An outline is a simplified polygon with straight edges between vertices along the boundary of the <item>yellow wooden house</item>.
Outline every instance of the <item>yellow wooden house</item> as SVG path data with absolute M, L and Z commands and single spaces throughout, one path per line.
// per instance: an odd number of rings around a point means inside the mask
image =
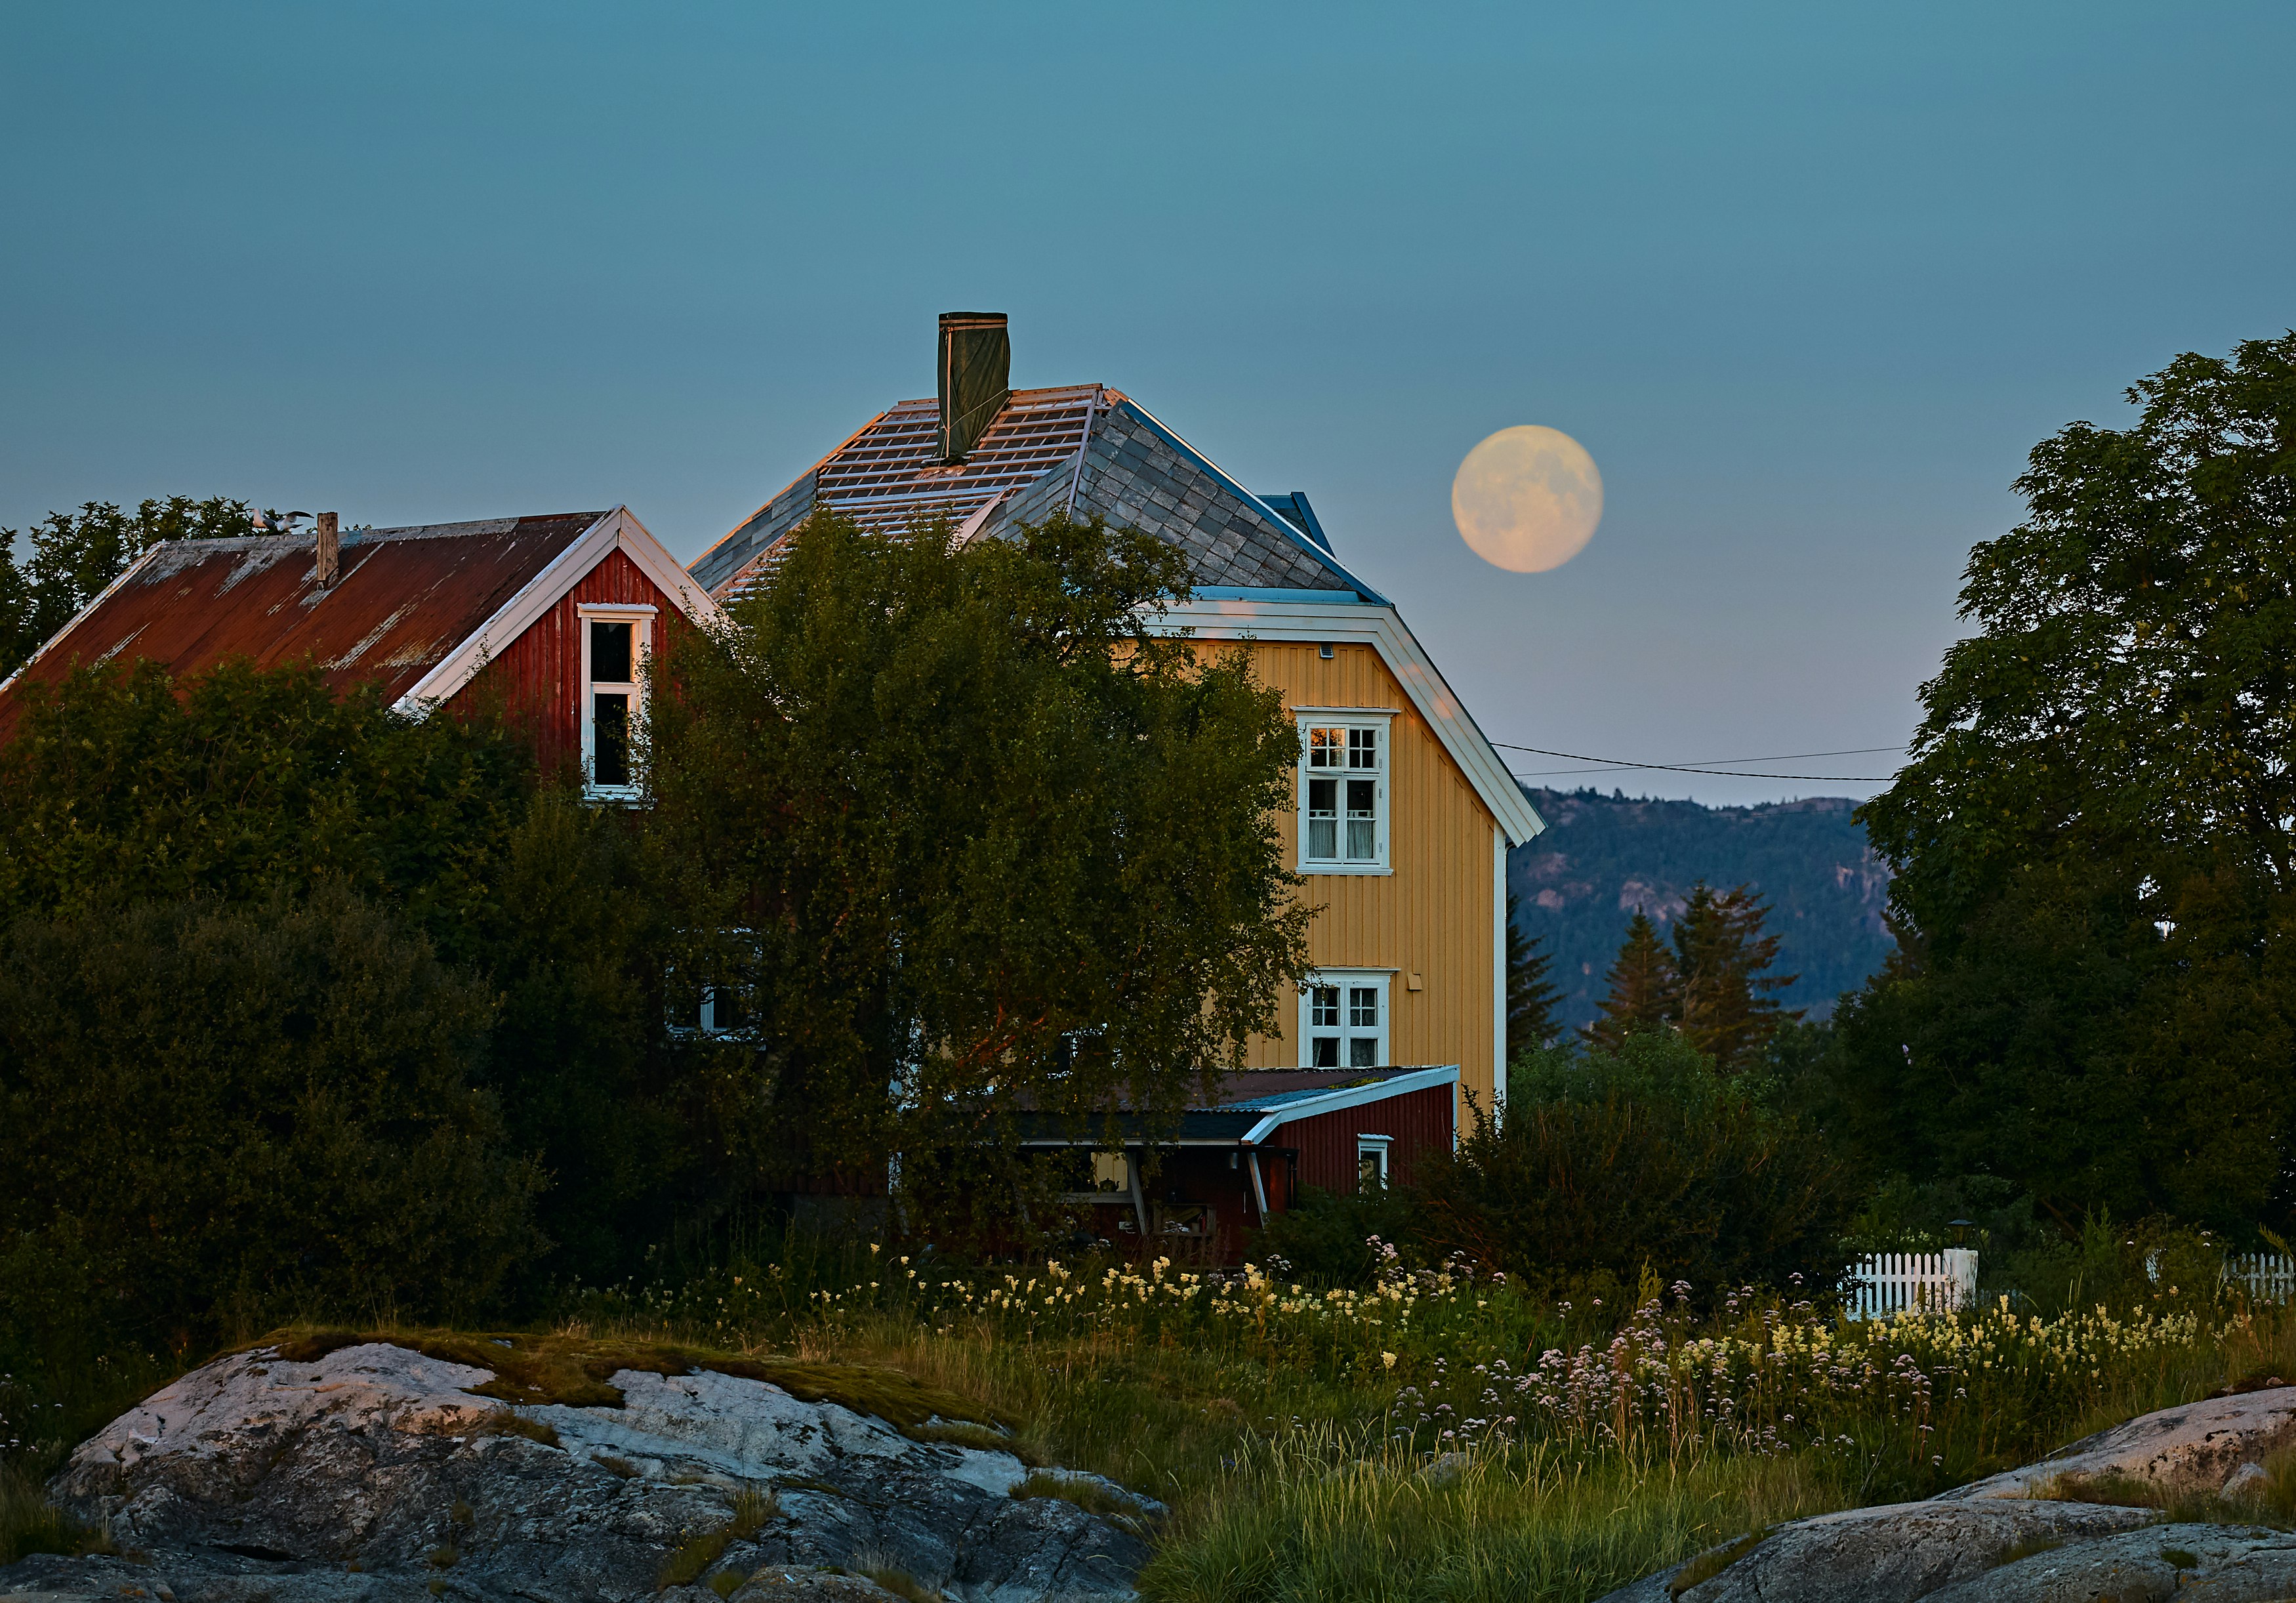
M 1319 911 L 1310 933 L 1314 982 L 1283 1007 L 1283 1033 L 1254 1043 L 1250 1067 L 1333 1070 L 1446 1065 L 1486 1109 L 1504 1099 L 1505 852 L 1544 827 L 1517 784 L 1392 603 L 1341 562 L 1303 493 L 1253 494 L 1131 397 L 1103 383 L 1012 390 L 1005 319 L 991 313 L 942 317 L 937 395 L 898 403 L 872 419 L 693 563 L 691 572 L 720 602 L 737 597 L 783 538 L 817 508 L 828 506 L 869 527 L 899 528 L 920 515 L 952 515 L 968 538 L 1065 511 L 1156 533 L 1187 552 L 1196 583 L 1193 599 L 1168 615 L 1211 649 L 1248 641 L 1259 678 L 1282 691 L 1301 732 L 1295 808 L 1281 822 L 1286 850 Z

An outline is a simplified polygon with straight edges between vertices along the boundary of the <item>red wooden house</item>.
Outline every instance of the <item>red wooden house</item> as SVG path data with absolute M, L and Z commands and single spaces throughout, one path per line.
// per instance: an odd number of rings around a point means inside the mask
M 646 695 L 642 664 L 677 630 L 716 618 L 715 604 L 626 507 L 603 511 L 336 533 L 331 517 L 315 532 L 170 542 L 152 547 L 0 687 L 0 740 L 9 734 L 29 684 L 58 682 L 76 666 L 146 657 L 182 677 L 241 656 L 265 667 L 311 662 L 340 686 L 372 680 L 400 711 L 496 705 L 531 731 L 545 770 L 577 765 L 591 793 L 608 799 L 636 793 L 627 762 L 627 733 Z

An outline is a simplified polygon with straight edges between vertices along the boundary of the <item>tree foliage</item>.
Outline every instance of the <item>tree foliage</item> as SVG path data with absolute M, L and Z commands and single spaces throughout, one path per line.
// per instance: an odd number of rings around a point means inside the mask
M 1774 993 L 1792 984 L 1794 975 L 1771 975 L 1780 940 L 1764 930 L 1767 908 L 1749 884 L 1716 894 L 1702 880 L 1695 885 L 1674 929 L 1674 970 L 1679 980 L 1677 1023 L 1685 1038 L 1726 1075 L 1746 1072 L 1759 1063 L 1782 1023 L 1800 1018 L 1800 1010 L 1784 1010 Z
M 2187 354 L 2128 391 L 2142 415 L 2125 430 L 2078 422 L 2036 448 L 2018 487 L 2030 508 L 2024 522 L 1972 552 L 1960 603 L 1977 631 L 1951 647 L 1930 684 L 1910 764 L 1862 816 L 1896 873 L 1892 894 L 1907 950 L 1843 1015 L 1841 1041 L 1865 1140 L 1937 1172 L 1988 1171 L 2012 1180 L 2069 1227 L 2092 1207 L 2131 1217 L 2164 1210 L 2235 1229 L 2284 1213 L 2292 993 L 2288 972 L 2296 770 L 2296 334 L 2241 344 L 2228 360 Z
M 475 1308 L 496 1291 L 512 1264 L 538 1247 L 529 1212 L 542 1173 L 505 1145 L 496 1100 L 475 1085 L 495 1006 L 483 985 L 444 970 L 424 942 L 333 882 L 302 900 L 235 906 L 186 900 L 15 919 L 0 933 L 0 1346 L 33 1355 L 65 1342 L 98 1351 L 118 1338 L 182 1348 L 274 1320 L 309 1303 L 433 1319 Z
M 1554 1015 L 1561 996 L 1548 978 L 1553 961 L 1552 953 L 1541 949 L 1541 938 L 1524 936 L 1515 922 L 1518 898 L 1510 892 L 1506 905 L 1506 1014 L 1505 1058 L 1510 1064 L 1522 1053 L 1552 1041 L 1561 1030 Z
M 713 1102 L 693 1086 L 700 1071 L 665 1033 L 660 955 L 663 908 L 630 818 L 538 785 L 530 749 L 517 731 L 488 716 L 413 718 L 393 711 L 366 686 L 339 692 L 308 665 L 262 670 L 239 660 L 179 681 L 150 662 L 78 670 L 53 687 L 29 685 L 13 736 L 0 751 L 0 917 L 66 918 L 121 912 L 140 904 L 240 905 L 254 919 L 283 918 L 299 899 L 332 886 L 347 890 L 496 999 L 469 1073 L 493 1097 L 509 1149 L 537 1160 L 550 1182 L 534 1213 L 554 1248 L 532 1271 L 602 1279 L 625 1273 L 663 1232 L 672 1206 L 708 1204 L 736 1181 L 732 1170 L 713 1163 Z M 192 1014 L 187 1032 L 222 1016 Z
M 943 524 L 882 536 L 824 512 L 734 612 L 734 627 L 668 663 L 676 693 L 657 696 L 651 760 L 660 848 L 693 868 L 686 928 L 740 933 L 685 959 L 694 976 L 738 990 L 757 1025 L 758 1096 L 772 1107 L 773 1163 L 786 1176 L 842 1167 L 859 1180 L 899 1150 L 912 1202 L 930 1207 L 924 1154 L 984 1154 L 1009 1143 L 1021 1111 L 1084 1122 L 1121 1098 L 1175 1111 L 1206 1071 L 1239 1058 L 1249 1034 L 1275 1029 L 1276 1003 L 1303 977 L 1305 920 L 1271 820 L 1288 802 L 1298 743 L 1276 695 L 1254 683 L 1241 653 L 1210 657 L 1153 628 L 1153 609 L 1186 588 L 1182 555 L 1148 535 L 1063 520 L 959 547 Z M 958 1211 L 1013 1195 L 974 1178 L 947 1181 L 941 1201 Z
M 261 670 L 242 659 L 180 682 L 151 662 L 78 669 L 56 686 L 20 685 L 22 707 L 13 736 L 0 750 L 0 909 L 51 912 L 194 893 L 255 900 L 332 876 L 402 908 L 452 960 L 472 958 L 510 836 L 536 786 L 530 747 L 493 720 L 400 715 L 365 685 L 339 695 L 314 666 Z
M 1648 917 L 1638 909 L 1629 925 L 1628 936 L 1606 977 L 1607 991 L 1596 1022 L 1580 1033 L 1589 1046 L 1616 1051 L 1634 1033 L 1665 1027 L 1679 1017 L 1680 982 L 1672 957 Z
M 1794 976 L 1771 976 L 1780 940 L 1764 930 L 1767 908 L 1750 884 L 1718 894 L 1702 879 L 1694 885 L 1674 927 L 1670 951 L 1648 917 L 1638 910 L 1607 978 L 1608 989 L 1597 1022 L 1580 1034 L 1589 1047 L 1615 1054 L 1636 1033 L 1667 1028 L 1678 1032 L 1725 1075 L 1744 1073 L 1760 1064 L 1781 1024 L 1800 1018 L 1800 1010 L 1785 1010 L 1774 993 L 1792 984 Z
M 1630 1033 L 1619 1049 L 1579 1053 L 1562 1047 L 1530 1055 L 1511 1077 L 1505 1120 L 1478 1117 L 1456 1154 L 1424 1162 L 1414 1195 L 1413 1237 L 1433 1257 L 1456 1251 L 1555 1291 L 1589 1281 L 1633 1287 L 1645 1270 L 1710 1295 L 1749 1283 L 1784 1286 L 1798 1273 L 1812 1289 L 1833 1284 L 1845 1265 L 1840 1240 L 1866 1189 L 1861 1177 L 1807 1125 L 1773 1112 L 1751 1094 L 1744 1076 L 1728 1077 L 1679 1034 L 1665 1031 Z
M 29 555 L 20 563 L 14 552 L 19 531 L 0 529 L 0 678 L 13 671 L 151 546 L 163 540 L 230 537 L 255 533 L 254 514 L 248 504 L 226 497 L 145 499 L 132 514 L 110 503 L 86 503 L 78 513 L 53 513 L 29 531 Z

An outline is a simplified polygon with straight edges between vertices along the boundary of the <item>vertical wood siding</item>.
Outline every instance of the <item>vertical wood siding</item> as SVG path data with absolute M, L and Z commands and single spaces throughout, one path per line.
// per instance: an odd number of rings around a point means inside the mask
M 455 711 L 494 705 L 531 734 L 544 773 L 554 774 L 579 763 L 581 641 L 578 607 L 585 604 L 651 604 L 654 607 L 653 649 L 659 654 L 677 631 L 691 627 L 676 604 L 618 547 L 610 552 L 545 613 L 483 669 L 447 705 Z
M 1357 1186 L 1357 1138 L 1364 1134 L 1390 1135 L 1390 1182 L 1406 1185 L 1415 1179 L 1417 1156 L 1431 1149 L 1450 1148 L 1454 1127 L 1453 1098 L 1447 1088 L 1438 1086 L 1361 1106 L 1290 1122 L 1279 1126 L 1267 1143 L 1269 1147 L 1297 1148 L 1298 1182 L 1343 1194 L 1355 1192 Z
M 1459 1066 L 1462 1089 L 1489 1109 L 1499 1049 L 1496 1036 L 1494 865 L 1496 820 L 1371 645 L 1335 644 L 1333 659 L 1324 661 L 1315 643 L 1249 643 L 1258 678 L 1282 692 L 1288 706 L 1393 708 L 1390 755 L 1389 875 L 1309 875 L 1305 899 L 1321 909 L 1309 935 L 1312 958 L 1318 966 L 1391 968 L 1390 1056 L 1395 1065 Z M 1250 1067 L 1296 1067 L 1301 1063 L 1295 996 L 1279 999 L 1283 1034 L 1253 1042 Z M 1298 866 L 1297 812 L 1287 811 L 1278 819 L 1288 866 Z M 1207 641 L 1201 649 L 1212 654 L 1233 646 Z M 1414 971 L 1423 976 L 1423 991 L 1407 989 Z

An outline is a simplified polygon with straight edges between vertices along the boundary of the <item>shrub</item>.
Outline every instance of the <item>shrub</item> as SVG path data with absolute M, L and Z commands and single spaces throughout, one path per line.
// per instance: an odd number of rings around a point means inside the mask
M 1632 1285 L 1646 1273 L 1710 1292 L 1747 1284 L 1832 1287 L 1847 1263 L 1840 1244 L 1862 1197 L 1854 1174 L 1830 1154 L 1819 1135 L 1790 1118 L 1771 1114 L 1672 1037 L 1629 1037 L 1622 1052 L 1573 1057 L 1560 1053 L 1536 1054 L 1513 1079 L 1517 1092 L 1502 1123 L 1480 1114 L 1456 1155 L 1439 1155 L 1421 1171 L 1413 1230 L 1431 1254 L 1464 1254 L 1483 1266 L 1556 1287 L 1596 1275 Z
M 444 971 L 422 940 L 336 884 L 302 900 L 234 908 L 193 901 L 17 921 L 0 933 L 0 1356 L 162 1344 L 182 1352 L 314 1303 L 447 1315 L 481 1303 L 512 1263 L 541 1245 L 528 1219 L 539 1172 L 503 1148 L 495 1102 L 471 1083 L 493 1007 L 484 988 Z
M 1301 1187 L 1292 1209 L 1272 1216 L 1253 1239 L 1253 1258 L 1267 1264 L 1281 1261 L 1283 1271 L 1331 1285 L 1369 1286 L 1381 1264 L 1370 1240 L 1399 1241 L 1412 1231 L 1414 1212 L 1409 1194 L 1399 1188 L 1353 1194 L 1334 1194 L 1312 1186 Z

